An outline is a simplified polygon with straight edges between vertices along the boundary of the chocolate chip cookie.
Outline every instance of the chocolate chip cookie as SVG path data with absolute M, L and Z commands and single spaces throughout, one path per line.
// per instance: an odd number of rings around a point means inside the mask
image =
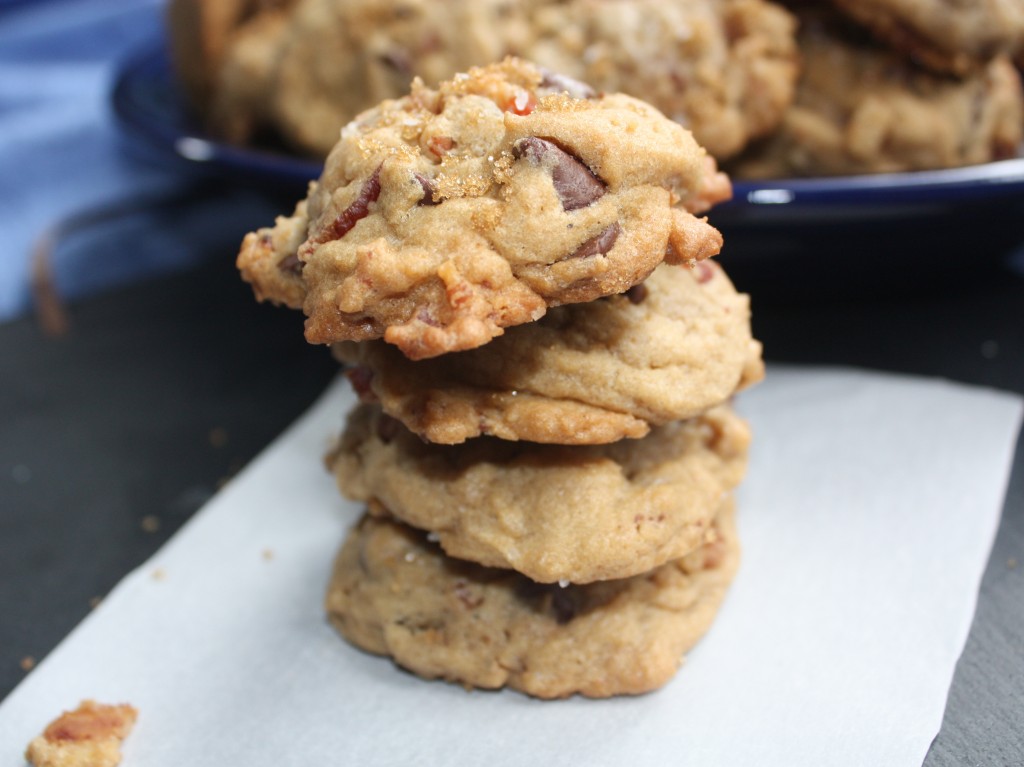
M 985 66 L 995 55 L 1013 56 L 1019 53 L 1024 43 L 1024 0 L 833 0 L 834 4 L 852 18 L 868 27 L 879 37 L 895 48 L 908 54 L 921 63 L 938 71 L 962 75 Z
M 587 303 L 556 307 L 538 322 L 507 330 L 503 336 L 478 349 L 415 362 L 381 341 L 335 345 L 335 355 L 356 367 L 348 373 L 362 399 L 379 402 L 386 411 L 424 439 L 452 445 L 480 435 L 555 444 L 595 444 L 644 436 L 652 425 L 692 417 L 726 400 L 736 391 L 759 380 L 764 375 L 759 343 L 751 339 L 749 297 L 737 293 L 721 268 L 711 260 L 692 268 L 664 266 L 626 293 Z
M 620 91 L 641 98 L 693 131 L 698 141 L 719 161 L 737 154 L 752 139 L 772 131 L 793 98 L 799 67 L 794 18 L 779 5 L 759 0 L 576 0 L 548 3 L 532 15 L 533 41 L 523 54 L 547 66 L 590 83 L 602 91 Z
M 730 503 L 727 499 L 703 546 L 681 559 L 632 578 L 564 588 L 537 584 L 518 574 L 459 562 L 446 557 L 420 533 L 392 521 L 366 517 L 350 534 L 336 561 L 325 604 L 332 623 L 351 643 L 370 652 L 391 656 L 398 664 L 425 678 L 438 678 L 482 688 L 510 687 L 543 698 L 559 698 L 577 693 L 591 697 L 644 693 L 664 685 L 677 671 L 683 656 L 708 629 L 738 566 L 739 550 Z
M 834 175 L 925 170 L 983 163 L 1016 155 L 1024 121 L 1020 80 L 1010 60 L 1000 57 L 961 79 L 935 74 L 874 43 L 830 14 L 803 12 L 800 40 L 805 65 L 796 100 L 773 137 L 730 168 L 735 175 L 756 178 L 798 175 Z
M 170 53 L 174 67 L 187 98 L 198 111 L 204 112 L 216 102 L 226 97 L 246 111 L 257 104 L 258 99 L 246 100 L 243 106 L 233 92 L 235 85 L 244 85 L 239 82 L 219 82 L 222 70 L 226 63 L 238 57 L 245 58 L 249 55 L 236 49 L 236 35 L 251 22 L 256 22 L 253 32 L 275 48 L 279 47 L 280 38 L 264 25 L 261 17 L 268 15 L 280 15 L 283 21 L 284 13 L 298 0 L 168 0 L 166 11 L 166 21 L 169 33 Z M 265 84 L 270 72 L 259 72 L 257 78 L 260 83 L 260 95 L 265 97 Z
M 722 159 L 739 151 L 750 138 L 765 133 L 777 124 L 792 98 L 797 69 L 793 18 L 777 5 L 761 0 L 542 0 L 510 3 L 505 0 L 450 0 L 441 4 L 414 0 L 300 0 L 291 12 L 284 35 L 265 34 L 277 64 L 271 69 L 251 72 L 248 79 L 220 77 L 215 124 L 232 139 L 245 140 L 237 132 L 240 126 L 264 124 L 274 128 L 291 144 L 314 155 L 325 156 L 337 142 L 339 129 L 368 106 L 404 95 L 415 76 L 432 85 L 471 67 L 496 62 L 510 54 L 534 61 L 609 92 L 621 91 L 645 100 L 691 129 L 714 156 Z M 227 69 L 240 69 L 234 58 L 252 61 L 252 42 L 248 49 L 228 50 Z
M 346 127 L 307 203 L 305 239 L 294 252 L 278 250 L 280 242 L 293 243 L 300 216 L 285 220 L 286 232 L 268 229 L 247 236 L 238 258 L 239 269 L 261 297 L 293 305 L 293 288 L 302 283 L 307 340 L 316 344 L 383 338 L 414 360 L 482 346 L 508 327 L 538 320 L 550 306 L 588 301 L 629 290 L 663 262 L 691 265 L 720 251 L 721 234 L 693 212 L 728 194 L 730 185 L 687 131 L 645 103 L 620 94 L 597 95 L 586 87 L 514 58 L 458 76 L 433 90 L 416 81 L 410 95 L 367 111 Z
M 724 495 L 739 484 L 745 471 L 750 434 L 745 422 L 724 405 L 694 419 L 657 427 L 644 439 L 597 446 L 536 445 L 483 438 L 458 446 L 427 445 L 375 407 L 363 406 L 355 410 L 330 461 L 343 495 L 369 504 L 372 514 L 389 515 L 431 533 L 448 555 L 486 565 L 514 569 L 535 581 L 583 583 L 634 576 L 684 555 L 700 544 Z

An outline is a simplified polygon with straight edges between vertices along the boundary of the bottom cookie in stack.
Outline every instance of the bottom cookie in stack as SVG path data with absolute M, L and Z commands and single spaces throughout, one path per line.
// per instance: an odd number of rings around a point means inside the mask
M 559 698 L 577 693 L 590 697 L 643 693 L 661 687 L 675 674 L 685 654 L 709 629 L 738 566 L 739 554 L 731 497 L 724 499 L 700 546 L 685 556 L 630 578 L 566 586 L 539 584 L 514 571 L 486 567 L 447 557 L 427 534 L 391 520 L 365 516 L 349 536 L 337 557 L 325 604 L 331 621 L 348 641 L 370 652 L 390 656 L 400 665 L 425 678 L 439 678 L 481 688 L 511 687 L 541 698 Z
M 694 418 L 655 427 L 646 437 L 606 445 L 564 446 L 511 442 L 485 437 L 455 446 L 426 444 L 375 406 L 361 405 L 354 412 L 330 462 L 344 495 L 368 504 L 370 512 L 353 532 L 339 555 L 327 598 L 328 615 L 344 636 L 360 648 L 386 655 L 421 676 L 486 688 L 508 686 L 545 699 L 578 693 L 593 697 L 641 693 L 660 687 L 672 677 L 684 656 L 709 627 L 739 562 L 730 493 L 744 475 L 750 436 L 746 423 L 724 404 Z

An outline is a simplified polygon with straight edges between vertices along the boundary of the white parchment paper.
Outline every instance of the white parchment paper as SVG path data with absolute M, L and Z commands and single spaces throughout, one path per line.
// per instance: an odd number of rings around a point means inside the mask
M 978 587 L 999 517 L 1022 408 L 1018 397 L 941 382 L 847 371 L 772 369 L 765 383 L 741 396 L 739 406 L 756 430 L 749 475 L 738 500 L 744 563 L 718 620 L 672 682 L 660 692 L 637 698 L 540 702 L 512 692 L 470 692 L 446 683 L 421 681 L 382 659 L 351 649 L 325 622 L 320 603 L 333 555 L 360 508 L 342 501 L 319 460 L 353 400 L 340 383 L 216 497 L 147 564 L 132 574 L 0 705 L 0 764 L 19 765 L 24 747 L 53 717 L 85 698 L 135 704 L 140 721 L 125 747 L 125 767 L 337 765 L 815 765 L 919 765 L 941 723 L 948 687 L 971 622 Z

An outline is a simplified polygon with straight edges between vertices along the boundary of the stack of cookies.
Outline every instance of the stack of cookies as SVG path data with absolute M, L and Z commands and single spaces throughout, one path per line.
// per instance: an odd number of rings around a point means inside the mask
M 369 507 L 339 553 L 326 598 L 329 617 L 348 640 L 420 674 L 486 688 L 509 686 L 540 697 L 601 696 L 649 691 L 665 683 L 710 624 L 738 564 L 731 495 L 744 473 L 750 432 L 728 405 L 734 393 L 763 375 L 759 344 L 750 335 L 749 305 L 710 258 L 721 249 L 721 235 L 697 214 L 730 194 L 728 181 L 687 131 L 645 103 L 619 94 L 596 94 L 586 85 L 510 58 L 431 88 L 416 80 L 409 95 L 365 112 L 344 128 L 319 181 L 291 215 L 245 238 L 238 265 L 258 296 L 305 311 L 307 340 L 334 346 L 360 399 L 328 460 L 343 494 Z

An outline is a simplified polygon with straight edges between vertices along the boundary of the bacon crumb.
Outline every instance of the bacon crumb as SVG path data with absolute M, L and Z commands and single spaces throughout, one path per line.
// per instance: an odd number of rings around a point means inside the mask
M 367 403 L 376 402 L 377 398 L 372 389 L 371 383 L 373 378 L 373 373 L 369 368 L 362 366 L 358 366 L 345 371 L 345 375 L 349 380 L 360 402 Z
M 355 200 L 344 210 L 322 231 L 307 241 L 302 247 L 312 246 L 340 239 L 346 235 L 359 221 L 368 215 L 370 204 L 376 202 L 381 190 L 380 173 L 382 167 L 378 166 L 362 186 Z M 305 262 L 303 258 L 299 256 L 297 260 Z
M 698 284 L 703 284 L 708 282 L 714 277 L 714 270 L 712 266 L 704 261 L 695 263 L 694 268 L 696 272 L 696 276 Z
M 526 116 L 532 113 L 536 107 L 538 102 L 535 94 L 530 91 L 520 90 L 504 104 L 504 111 L 510 112 L 517 115 Z
M 428 149 L 433 155 L 440 159 L 454 148 L 455 142 L 451 137 L 445 136 L 432 136 L 428 141 Z
M 106 705 L 90 700 L 84 700 L 75 711 L 67 711 L 48 725 L 42 734 L 31 741 L 24 756 L 34 767 L 114 767 L 121 762 L 120 745 L 129 734 L 138 716 L 137 710 L 128 704 Z

